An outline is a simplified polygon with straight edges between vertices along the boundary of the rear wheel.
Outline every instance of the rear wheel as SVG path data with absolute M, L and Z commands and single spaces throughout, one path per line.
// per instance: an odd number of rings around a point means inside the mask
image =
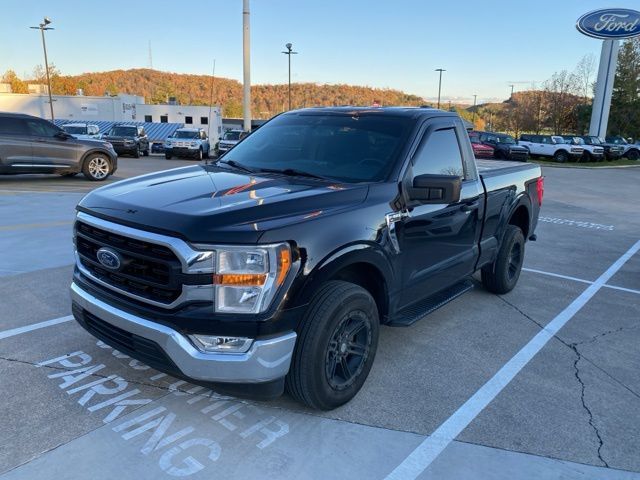
M 632 149 L 628 151 L 626 157 L 630 160 L 636 161 L 640 159 L 640 151 L 635 149 Z
M 525 247 L 525 241 L 523 233 L 521 229 L 514 225 L 507 225 L 503 240 L 495 260 L 493 263 L 482 268 L 481 272 L 481 276 L 483 284 L 488 291 L 498 294 L 504 294 L 509 292 L 514 288 L 518 281 L 524 259 Z
M 104 154 L 97 153 L 89 156 L 84 162 L 82 171 L 85 177 L 93 181 L 103 181 L 111 174 L 111 160 Z
M 290 370 L 286 378 L 286 389 L 297 400 L 313 408 L 327 410 L 335 408 L 351 400 L 361 388 L 368 375 L 374 360 L 377 348 L 379 328 L 379 319 L 376 303 L 368 291 L 357 285 L 342 281 L 330 281 L 317 292 L 309 306 L 303 319 L 293 356 Z
M 568 153 L 564 150 L 558 150 L 554 155 L 554 160 L 559 163 L 563 163 L 567 162 L 569 158 Z

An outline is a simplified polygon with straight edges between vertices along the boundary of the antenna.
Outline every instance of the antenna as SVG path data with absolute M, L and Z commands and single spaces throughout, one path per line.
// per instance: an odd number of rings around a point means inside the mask
M 151 42 L 149 39 L 148 44 L 148 65 L 149 69 L 153 69 L 153 64 L 152 53 Z

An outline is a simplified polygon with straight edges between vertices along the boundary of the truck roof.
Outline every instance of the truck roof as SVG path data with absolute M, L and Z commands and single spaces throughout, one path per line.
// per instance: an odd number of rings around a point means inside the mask
M 441 116 L 444 117 L 459 117 L 456 113 L 441 110 L 427 106 L 414 107 L 406 106 L 370 107 L 344 106 L 336 107 L 316 107 L 294 110 L 285 113 L 285 115 L 290 114 L 308 113 L 329 114 L 340 114 L 344 115 L 353 114 L 367 114 L 401 116 L 412 118 Z

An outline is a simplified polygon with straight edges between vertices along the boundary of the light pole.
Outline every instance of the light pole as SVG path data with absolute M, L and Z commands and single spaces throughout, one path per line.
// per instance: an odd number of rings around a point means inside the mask
M 514 85 L 512 84 L 509 86 L 511 87 L 511 91 L 510 100 L 513 100 Z
M 476 102 L 477 94 L 474 94 L 473 97 L 474 97 L 473 110 L 472 122 L 475 128 L 476 107 Z
M 43 48 L 44 52 L 45 66 L 46 76 L 47 80 L 48 92 L 50 106 L 51 118 L 52 122 L 54 119 L 54 113 L 52 99 L 51 86 L 49 69 L 48 64 L 47 52 L 44 31 L 47 30 L 53 30 L 54 28 L 47 26 L 52 22 L 48 17 L 44 17 L 43 23 L 40 23 L 38 27 L 29 27 L 32 29 L 38 29 L 41 31 Z
M 288 110 L 291 110 L 291 55 L 299 53 L 292 50 L 292 44 L 288 42 L 285 46 L 288 50 L 280 52 L 288 56 Z
M 438 72 L 439 72 L 439 81 L 438 96 L 437 107 L 439 110 L 440 106 L 441 93 L 442 73 L 447 70 L 440 68 L 434 70 Z

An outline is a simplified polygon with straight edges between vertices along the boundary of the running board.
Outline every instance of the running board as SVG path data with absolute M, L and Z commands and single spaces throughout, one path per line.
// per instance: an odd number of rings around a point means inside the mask
M 464 280 L 427 298 L 409 306 L 400 311 L 389 321 L 388 325 L 393 326 L 409 326 L 436 310 L 450 302 L 473 288 L 473 283 L 468 280 Z

